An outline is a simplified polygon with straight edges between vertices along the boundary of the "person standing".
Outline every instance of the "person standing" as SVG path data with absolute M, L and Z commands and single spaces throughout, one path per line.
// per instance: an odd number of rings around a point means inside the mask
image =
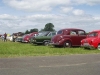
M 4 35 L 1 36 L 2 41 L 4 41 Z
M 7 41 L 7 34 L 5 32 L 4 37 L 4 42 Z

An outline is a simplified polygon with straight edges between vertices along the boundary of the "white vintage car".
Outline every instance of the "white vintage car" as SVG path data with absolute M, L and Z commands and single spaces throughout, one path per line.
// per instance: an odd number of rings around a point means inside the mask
M 13 41 L 13 37 L 14 36 L 10 35 L 8 37 L 7 35 L 7 40 L 12 41 Z

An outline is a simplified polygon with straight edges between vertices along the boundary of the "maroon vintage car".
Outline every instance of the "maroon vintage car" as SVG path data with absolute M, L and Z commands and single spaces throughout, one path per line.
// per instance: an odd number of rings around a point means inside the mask
M 57 32 L 57 36 L 56 34 L 53 38 L 52 36 L 51 43 L 52 45 L 56 47 L 59 46 L 68 47 L 77 46 L 81 46 L 81 40 L 85 38 L 86 38 L 86 32 L 85 31 L 81 29 L 72 28 L 68 28 L 66 29 L 62 29 Z
M 36 35 L 37 34 L 39 33 L 37 32 L 32 32 L 34 33 L 27 34 L 23 36 L 22 41 L 23 42 L 29 43 L 30 42 L 30 38 Z
M 85 48 L 94 49 L 96 49 L 100 50 L 100 30 L 97 30 L 90 32 L 85 39 L 81 40 L 81 46 Z

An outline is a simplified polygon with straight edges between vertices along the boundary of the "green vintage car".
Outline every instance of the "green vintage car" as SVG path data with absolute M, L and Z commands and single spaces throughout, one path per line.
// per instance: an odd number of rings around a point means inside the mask
M 38 36 L 34 37 L 32 43 L 33 41 L 33 45 L 34 44 L 40 45 L 39 44 L 45 45 L 49 45 L 50 42 L 52 37 L 55 35 L 56 35 L 56 31 L 51 32 L 53 31 L 42 31 L 44 32 L 39 32 Z

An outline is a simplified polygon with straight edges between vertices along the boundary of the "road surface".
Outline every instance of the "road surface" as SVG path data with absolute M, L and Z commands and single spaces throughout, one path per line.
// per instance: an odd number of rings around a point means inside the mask
M 42 56 L 30 57 L 26 57 L 10 58 L 0 58 L 0 75 L 100 75 L 100 54 L 83 54 L 81 55 L 73 55 L 57 56 Z

